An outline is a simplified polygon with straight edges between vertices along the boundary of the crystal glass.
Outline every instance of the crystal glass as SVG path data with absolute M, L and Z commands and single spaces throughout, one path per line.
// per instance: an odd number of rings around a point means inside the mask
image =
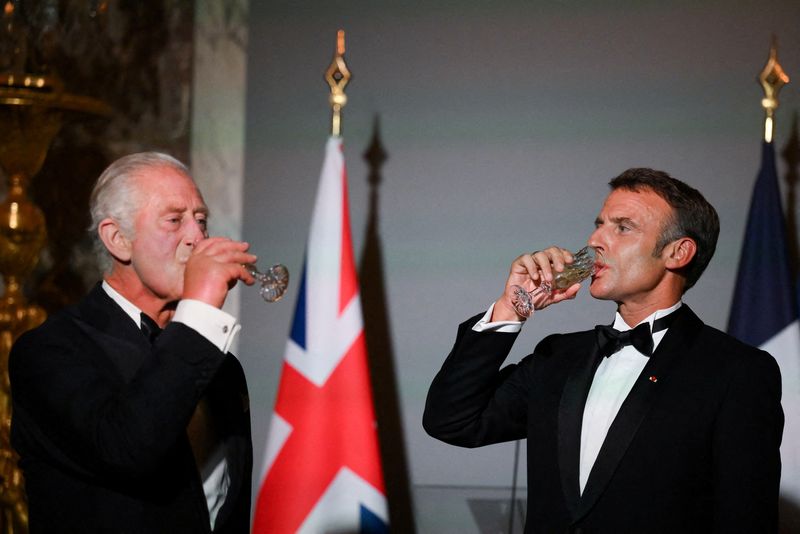
M 264 272 L 259 271 L 258 267 L 254 264 L 244 264 L 250 275 L 254 277 L 260 284 L 260 294 L 265 301 L 270 302 L 275 302 L 281 299 L 285 293 L 289 280 L 289 273 L 287 268 L 281 264 L 275 264 Z
M 564 271 L 555 274 L 552 282 L 543 282 L 533 290 L 529 292 L 523 287 L 516 285 L 512 286 L 513 291 L 512 304 L 515 310 L 520 316 L 529 317 L 533 314 L 535 298 L 544 292 L 548 296 L 555 290 L 563 290 L 591 276 L 595 270 L 596 253 L 594 248 L 587 246 L 573 254 L 573 263 L 565 265 Z

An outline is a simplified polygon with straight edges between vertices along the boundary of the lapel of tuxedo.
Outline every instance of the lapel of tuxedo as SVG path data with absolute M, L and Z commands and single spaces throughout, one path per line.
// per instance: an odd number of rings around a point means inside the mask
M 105 364 L 110 364 L 122 377 L 126 384 L 131 381 L 152 349 L 151 343 L 131 318 L 102 288 L 99 282 L 77 306 L 77 320 L 79 325 L 97 345 L 101 351 L 100 360 Z M 201 479 L 195 464 L 188 438 L 184 438 L 177 446 L 186 462 L 185 468 L 187 473 L 192 473 L 190 483 L 194 498 L 195 510 L 199 518 L 197 524 L 210 525 L 209 515 Z
M 673 313 L 679 314 L 642 371 L 611 425 L 591 471 L 585 488 L 578 505 L 573 511 L 573 521 L 577 521 L 590 511 L 607 486 L 641 424 L 659 393 L 660 387 L 668 378 L 671 370 L 678 361 L 685 356 L 702 324 L 695 314 L 685 304 Z M 580 425 L 579 428 L 576 459 L 578 465 L 580 452 Z
M 150 343 L 133 321 L 107 294 L 98 283 L 77 306 L 78 323 L 100 348 L 103 354 L 113 365 L 122 376 L 125 382 L 130 381 L 140 366 L 145 356 L 151 349 Z
M 567 508 L 570 514 L 574 514 L 580 502 L 579 474 L 581 431 L 584 408 L 593 377 L 602 357 L 596 339 L 590 346 L 587 357 L 579 358 L 567 378 L 560 400 L 558 416 L 558 456 L 562 487 Z

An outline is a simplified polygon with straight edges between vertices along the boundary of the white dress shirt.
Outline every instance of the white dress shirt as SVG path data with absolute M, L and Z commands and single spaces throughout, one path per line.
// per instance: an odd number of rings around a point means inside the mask
M 628 345 L 601 361 L 594 376 L 584 409 L 581 436 L 580 461 L 580 491 L 583 492 L 593 466 L 610 427 L 620 408 L 649 359 L 632 346 Z M 494 303 L 473 327 L 474 331 L 483 332 L 487 331 L 513 333 L 521 331 L 523 323 L 516 321 L 501 321 L 491 322 Z M 617 311 L 613 327 L 619 331 L 626 331 L 647 321 L 650 325 L 651 329 L 654 321 L 671 313 L 678 309 L 682 304 L 679 300 L 675 305 L 655 312 L 633 327 L 626 324 Z M 654 351 L 668 330 L 664 329 L 653 334 L 653 349 Z
M 216 346 L 223 352 L 227 352 L 241 326 L 232 315 L 201 301 L 187 299 L 179 301 L 172 322 L 180 322 L 193 329 Z M 230 483 L 227 461 L 223 449 L 214 453 L 211 457 L 220 459 L 215 465 L 200 466 L 212 531 L 218 513 L 224 503 Z M 131 318 L 140 329 L 141 327 L 141 310 L 115 290 L 104 280 L 101 287 Z

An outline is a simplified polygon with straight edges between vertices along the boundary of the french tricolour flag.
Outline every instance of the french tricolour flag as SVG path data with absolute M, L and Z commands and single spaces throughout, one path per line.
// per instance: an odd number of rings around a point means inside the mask
M 797 296 L 791 273 L 787 236 L 775 161 L 775 151 L 772 142 L 763 142 L 761 167 L 753 192 L 728 327 L 728 332 L 743 341 L 767 351 L 775 357 L 780 367 L 782 376 L 782 404 L 785 416 L 785 425 L 781 451 L 782 468 L 781 495 L 786 502 L 800 503 L 800 329 Z
M 346 173 L 341 138 L 329 138 L 313 213 L 300 289 L 288 343 L 275 407 L 267 442 L 264 474 L 256 504 L 253 534 L 348 532 L 373 533 L 388 532 L 388 510 L 379 452 L 358 285 L 351 241 Z

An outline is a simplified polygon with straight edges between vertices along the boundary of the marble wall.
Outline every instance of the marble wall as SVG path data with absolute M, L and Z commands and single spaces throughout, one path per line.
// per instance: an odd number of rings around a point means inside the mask
M 190 156 L 192 172 L 211 211 L 210 228 L 212 234 L 228 236 L 235 239 L 241 238 L 244 161 L 244 122 L 246 71 L 247 18 L 248 0 L 197 0 L 195 5 L 194 50 L 194 77 L 192 89 L 192 128 Z M 237 316 L 240 297 L 240 286 L 230 293 L 225 305 L 226 310 Z
M 25 57 L 19 61 L 26 71 L 44 71 L 60 76 L 67 92 L 94 97 L 109 103 L 114 113 L 108 118 L 73 115 L 53 143 L 42 171 L 34 179 L 31 195 L 47 215 L 49 242 L 37 272 L 32 297 L 52 311 L 78 299 L 101 275 L 86 230 L 89 223 L 87 208 L 91 185 L 106 165 L 121 155 L 144 150 L 164 151 L 188 163 L 211 209 L 211 230 L 214 234 L 241 237 L 246 27 L 247 0 L 186 0 L 69 2 L 64 0 L 16 1 L 14 17 L 0 28 L 0 48 L 14 49 L 9 31 L 23 37 Z M 238 290 L 225 303 L 232 313 L 238 308 Z
M 92 185 L 105 166 L 120 156 L 143 150 L 160 150 L 188 162 L 192 79 L 194 4 L 192 0 L 113 1 L 35 0 L 13 0 L 7 3 L 0 26 L 0 50 L 6 50 L 12 59 L 0 65 L 0 70 L 41 74 L 57 79 L 67 93 L 91 97 L 104 101 L 112 110 L 111 115 L 102 117 L 81 113 L 67 114 L 65 124 L 53 142 L 42 169 L 33 179 L 30 195 L 46 214 L 49 240 L 29 289 L 31 298 L 51 312 L 77 300 L 101 276 L 88 233 L 88 198 Z

